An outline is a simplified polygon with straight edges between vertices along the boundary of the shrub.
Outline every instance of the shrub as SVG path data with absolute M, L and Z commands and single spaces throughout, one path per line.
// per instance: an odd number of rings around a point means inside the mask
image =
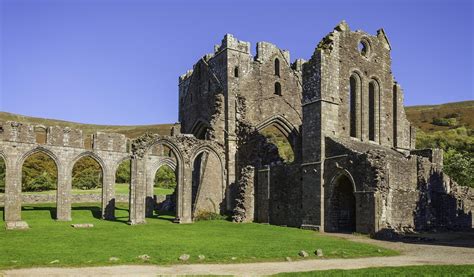
M 227 216 L 221 215 L 217 213 L 206 211 L 201 211 L 194 217 L 195 221 L 215 220 L 226 220 L 227 218 Z
M 116 173 L 116 182 L 119 183 L 130 183 L 131 176 L 130 169 L 130 160 L 125 160 L 127 161 L 122 162 L 119 166 Z
M 419 129 L 417 132 L 417 148 L 421 149 L 426 148 L 439 148 L 444 150 L 444 171 L 460 185 L 474 187 L 474 141 L 473 130 L 465 127 L 459 127 L 459 128 L 429 133 L 425 133 Z
M 102 179 L 101 172 L 93 168 L 86 168 L 74 175 L 72 182 L 72 186 L 73 188 L 86 190 L 98 188 L 102 187 Z
M 163 188 L 174 189 L 176 186 L 176 176 L 174 171 L 168 166 L 165 165 L 160 167 L 155 176 L 154 186 L 157 187 Z
M 444 126 L 453 127 L 457 126 L 457 119 L 455 118 L 433 118 L 432 124 L 439 126 Z
M 25 191 L 34 192 L 52 190 L 56 188 L 56 186 L 52 179 L 52 175 L 51 177 L 47 172 L 44 172 L 44 173 L 40 175 L 30 179 L 24 184 L 22 189 Z

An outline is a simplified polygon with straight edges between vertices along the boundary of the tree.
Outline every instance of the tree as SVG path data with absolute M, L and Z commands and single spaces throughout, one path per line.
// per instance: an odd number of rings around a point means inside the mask
M 176 177 L 175 173 L 169 166 L 165 165 L 162 165 L 158 170 L 155 176 L 154 186 L 156 187 L 167 188 L 175 188 L 176 186 Z
M 51 190 L 56 189 L 57 185 L 57 168 L 55 163 L 53 159 L 47 155 L 41 152 L 38 152 L 28 157 L 25 161 L 22 168 L 22 191 L 28 192 L 31 191 L 40 191 Z
M 116 173 L 116 183 L 130 183 L 131 177 L 130 168 L 131 170 L 131 161 L 129 160 L 125 160 L 127 161 L 122 162 L 119 166 Z
M 77 161 L 73 168 L 72 173 L 72 187 L 74 188 L 87 190 L 88 189 L 93 189 L 102 187 L 102 169 L 97 161 L 90 157 L 84 157 Z

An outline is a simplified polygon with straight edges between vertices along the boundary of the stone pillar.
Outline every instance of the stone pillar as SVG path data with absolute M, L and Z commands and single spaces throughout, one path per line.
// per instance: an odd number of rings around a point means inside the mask
M 115 220 L 115 192 L 114 188 L 115 180 L 115 172 L 109 169 L 110 167 L 106 169 L 104 168 L 103 182 L 102 197 L 102 219 L 109 220 Z
M 21 169 L 15 164 L 10 163 L 6 165 L 5 186 L 5 191 L 4 218 L 6 226 L 6 229 L 28 229 L 28 224 L 21 220 Z
M 180 183 L 178 183 L 178 192 L 176 202 L 176 212 L 177 218 L 176 216 L 175 222 L 180 223 L 192 223 L 192 169 L 190 163 L 184 163 L 184 168 L 179 173 L 184 176 L 178 176 L 178 180 L 180 180 Z
M 71 221 L 71 199 L 72 177 L 72 169 L 70 170 L 67 166 L 63 166 L 68 163 L 65 161 L 61 161 L 58 166 L 57 197 L 57 210 L 56 219 L 60 221 Z
M 154 177 L 155 177 L 152 171 L 148 170 L 146 174 L 146 217 L 152 217 L 153 215 L 154 210 L 155 206 L 154 193 Z
M 129 209 L 130 213 L 129 218 L 129 224 L 133 225 L 138 224 L 142 224 L 146 223 L 145 218 L 145 210 L 146 188 L 145 162 L 143 158 L 135 157 L 131 159 L 131 184 L 129 202 Z

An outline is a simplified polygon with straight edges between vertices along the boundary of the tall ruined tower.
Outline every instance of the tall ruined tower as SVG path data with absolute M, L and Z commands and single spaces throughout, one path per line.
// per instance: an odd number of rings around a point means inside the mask
M 368 147 L 378 145 L 399 150 L 413 150 L 415 140 L 414 129 L 406 119 L 403 106 L 403 92 L 394 79 L 391 71 L 390 44 L 382 28 L 377 31 L 377 35 L 373 36 L 361 31 L 352 32 L 347 24 L 343 21 L 319 43 L 310 61 L 304 65 L 303 76 L 303 168 L 303 209 L 307 212 L 303 219 L 303 224 L 319 226 L 324 230 L 325 200 L 325 172 L 328 159 L 334 158 L 326 147 L 327 138 L 345 138 Z
M 228 33 L 222 41 L 221 45 L 216 45 L 213 54 L 206 55 L 198 61 L 190 71 L 180 77 L 179 82 L 179 117 L 182 133 L 194 134 L 197 138 L 215 140 L 225 147 L 226 157 L 227 184 L 230 198 L 231 189 L 238 181 L 241 168 L 246 165 L 253 165 L 261 163 L 253 155 L 252 150 L 243 150 L 239 152 L 239 144 L 248 143 L 242 138 L 252 136 L 270 125 L 279 130 L 287 137 L 291 144 L 296 157 L 300 158 L 300 126 L 302 121 L 301 112 L 301 60 L 297 60 L 294 64 L 290 64 L 290 55 L 288 51 L 284 51 L 269 43 L 263 42 L 257 43 L 257 52 L 255 57 L 250 54 L 250 43 L 238 40 Z M 232 200 L 228 199 L 227 206 L 228 210 L 233 209 Z

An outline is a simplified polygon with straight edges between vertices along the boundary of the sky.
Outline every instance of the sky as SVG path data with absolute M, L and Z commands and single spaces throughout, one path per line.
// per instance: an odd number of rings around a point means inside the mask
M 117 125 L 132 125 L 176 122 L 178 117 L 178 78 L 206 53 L 212 53 L 214 44 L 219 44 L 227 32 L 241 40 L 251 42 L 252 54 L 258 41 L 272 42 L 281 48 L 290 50 L 292 62 L 297 58 L 309 59 L 319 41 L 342 20 L 346 20 L 352 30 L 360 29 L 372 34 L 383 27 L 392 45 L 392 68 L 395 78 L 404 87 L 406 105 L 434 104 L 467 100 L 474 100 L 473 39 L 473 0 L 458 0 L 318 1 L 256 1 L 242 0 L 236 1 L 124 0 L 0 0 L 0 111 L 86 123 Z

